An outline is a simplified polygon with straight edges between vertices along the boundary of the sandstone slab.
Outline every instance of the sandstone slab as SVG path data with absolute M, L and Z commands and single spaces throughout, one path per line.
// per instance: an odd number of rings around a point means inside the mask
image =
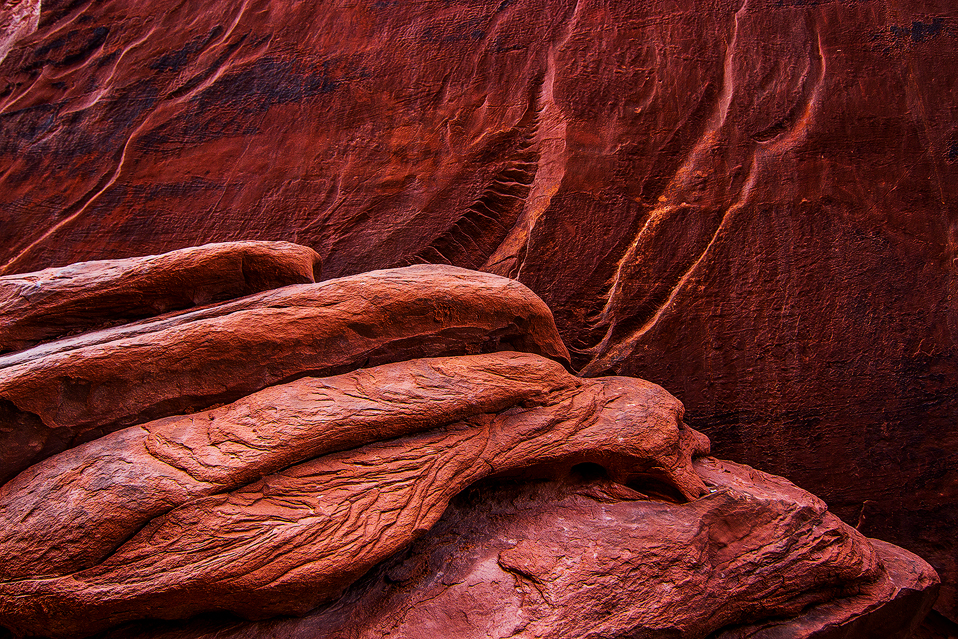
M 861 592 L 814 606 L 792 619 L 753 624 L 721 633 L 715 639 L 910 639 L 931 609 L 937 597 L 940 584 L 938 575 L 926 562 L 912 553 L 883 541 L 871 539 L 870 543 L 875 549 L 885 569 L 881 579 L 862 588 Z
M 419 360 L 384 365 L 327 378 L 307 378 L 261 390 L 234 403 L 197 414 L 171 417 L 118 431 L 39 462 L 0 488 L 0 580 L 66 575 L 99 563 L 148 522 L 189 501 L 235 489 L 310 458 L 437 428 L 485 413 L 494 414 L 520 404 L 528 408 L 556 403 L 578 391 L 583 384 L 554 361 L 528 354 L 499 353 L 466 357 Z M 668 396 L 662 391 L 659 402 L 666 405 Z
M 782 478 L 707 457 L 709 440 L 683 423 L 683 404 L 656 384 L 626 377 L 580 378 L 568 373 L 569 357 L 547 306 L 527 288 L 511 279 L 447 266 L 415 266 L 278 289 L 131 322 L 171 298 L 187 306 L 200 302 L 188 287 L 237 257 L 278 247 L 246 244 L 210 247 L 108 264 L 90 263 L 22 278 L 38 286 L 36 307 L 9 295 L 8 316 L 41 326 L 44 311 L 64 318 L 49 334 L 57 340 L 0 356 L 0 407 L 10 445 L 4 464 L 29 466 L 0 487 L 0 623 L 15 634 L 67 638 L 126 632 L 115 625 L 147 619 L 185 620 L 186 636 L 199 636 L 220 622 L 195 615 L 241 616 L 249 622 L 220 624 L 216 635 L 384 637 L 738 637 L 850 639 L 886 632 L 905 638 L 935 601 L 939 578 L 926 563 L 900 548 L 867 539 L 829 512 L 825 503 Z M 94 327 L 124 300 L 133 299 L 123 324 L 65 337 L 58 332 L 79 320 L 75 330 Z M 298 266 L 317 264 L 311 250 L 282 245 Z M 229 291 L 229 276 L 208 290 Z
M 378 563 L 399 551 L 438 522 L 452 497 L 484 477 L 525 472 L 562 476 L 579 463 L 601 464 L 621 485 L 648 479 L 665 486 L 681 500 L 697 498 L 707 490 L 692 465 L 692 457 L 708 452 L 708 441 L 681 423 L 682 405 L 660 387 L 637 379 L 607 378 L 577 382 L 553 362 L 524 364 L 529 380 L 520 378 L 518 404 L 495 413 L 477 413 L 426 431 L 317 457 L 323 437 L 311 436 L 312 446 L 290 446 L 307 460 L 251 481 L 274 464 L 256 450 L 238 451 L 232 464 L 238 488 L 203 496 L 210 488 L 189 482 L 177 466 L 202 477 L 206 454 L 175 445 L 171 438 L 191 443 L 209 439 L 211 424 L 203 417 L 158 425 L 159 441 L 136 442 L 151 426 L 116 434 L 130 477 L 144 461 L 148 475 L 143 482 L 129 481 L 125 474 L 96 474 L 115 465 L 110 440 L 65 452 L 64 473 L 56 475 L 59 459 L 49 460 L 33 478 L 33 468 L 3 488 L 4 514 L 15 528 L 3 544 L 27 554 L 14 557 L 0 586 L 0 622 L 15 632 L 62 637 L 83 636 L 126 620 L 145 617 L 182 618 L 203 612 L 225 610 L 251 618 L 304 613 L 333 598 Z M 87 542 L 101 547 L 86 552 L 81 532 L 101 529 L 122 495 L 135 507 L 144 499 L 143 511 L 119 517 L 127 535 Z M 36 510 L 80 501 L 90 510 L 79 522 L 49 531 L 52 517 Z M 453 420 L 458 413 L 479 410 L 467 385 L 445 386 L 441 376 L 434 380 L 460 403 L 436 412 Z M 843 580 L 872 569 L 857 547 L 840 545 L 850 556 L 849 574 L 824 561 L 821 569 Z M 395 413 L 395 421 L 416 421 L 404 392 L 392 397 L 399 406 L 374 407 L 366 418 L 383 419 L 378 413 Z M 480 358 L 479 373 L 496 374 L 494 363 L 506 368 L 540 357 L 499 354 Z M 395 376 L 395 366 L 363 372 L 371 386 Z M 261 437 L 279 437 L 283 424 L 260 425 Z M 173 466 L 157 483 L 157 460 Z M 280 456 L 290 454 L 276 441 L 264 446 Z M 165 479 L 162 496 L 142 496 Z M 407 371 L 414 378 L 430 370 L 428 364 Z M 221 466 L 213 473 L 229 481 L 230 472 Z M 353 440 L 354 444 L 377 433 L 375 427 Z M 256 473 L 244 467 L 251 453 Z M 58 556 L 61 545 L 73 567 Z M 342 414 L 344 407 L 332 405 L 333 416 Z M 522 398 L 521 382 L 532 385 Z M 403 426 L 382 434 L 402 434 Z M 88 468 L 93 483 L 83 482 Z M 45 558 L 34 565 L 36 551 Z
M 0 277 L 0 353 L 23 349 L 58 337 L 163 314 L 172 311 L 218 302 L 288 285 L 312 282 L 320 279 L 321 264 L 318 255 L 309 248 L 284 242 L 236 242 L 206 245 L 146 257 L 82 262 L 36 272 Z
M 323 376 L 410 358 L 510 350 L 530 352 L 568 362 L 568 356 L 548 308 L 529 289 L 507 278 L 442 266 L 415 266 L 283 288 L 216 305 L 64 339 L 0 357 L 0 478 L 8 478 L 38 460 L 124 426 L 229 402 L 266 387 L 305 375 Z
M 886 546 L 875 547 L 861 535 L 829 513 L 821 501 L 782 479 L 739 465 L 704 457 L 694 464 L 710 489 L 709 495 L 685 504 L 645 500 L 597 473 L 574 473 L 555 482 L 482 482 L 454 500 L 440 522 L 407 550 L 380 564 L 336 601 L 299 619 L 279 619 L 257 622 L 209 618 L 186 624 L 131 625 L 104 635 L 110 638 L 256 639 L 272 636 L 300 639 L 319 636 L 341 639 L 452 637 L 462 639 L 494 637 L 701 639 L 737 629 L 743 620 L 799 617 L 805 609 L 863 591 L 884 594 L 871 604 L 894 602 L 896 596 L 886 587 L 890 580 L 933 596 L 936 582 L 929 566 L 917 559 L 921 579 L 904 579 Z M 912 622 L 923 610 L 891 607 L 903 622 Z M 796 633 L 793 638 L 815 636 Z

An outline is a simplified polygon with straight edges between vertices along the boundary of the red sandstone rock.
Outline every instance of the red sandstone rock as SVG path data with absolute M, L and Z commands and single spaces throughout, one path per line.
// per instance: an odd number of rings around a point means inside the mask
M 418 266 L 284 288 L 253 295 L 237 301 L 70 338 L 0 357 L 0 479 L 8 478 L 34 462 L 69 447 L 130 424 L 228 402 L 265 387 L 304 375 L 329 375 L 365 366 L 419 357 L 510 350 L 527 351 L 566 361 L 569 355 L 557 333 L 549 309 L 523 285 L 501 277 L 448 267 Z
M 235 242 L 196 247 L 154 256 L 78 263 L 37 272 L 0 277 L 0 352 L 23 349 L 53 338 L 205 304 L 236 298 L 287 285 L 313 282 L 320 276 L 319 256 L 309 248 L 283 242 Z
M 718 635 L 715 639 L 910 639 L 934 604 L 939 588 L 939 576 L 924 560 L 905 550 L 882 541 L 871 539 L 871 543 L 885 567 L 885 574 L 876 582 L 863 587 L 861 593 L 820 604 L 790 620 L 768 622 L 735 629 Z
M 34 32 L 38 26 L 40 14 L 40 0 L 16 0 L 12 2 L 5 2 L 0 8 L 0 63 L 14 45 L 19 40 L 28 36 Z
M 83 260 L 153 253 L 212 241 L 283 238 L 316 248 L 330 277 L 421 261 L 447 261 L 515 276 L 547 301 L 579 363 L 595 373 L 637 375 L 661 383 L 685 401 L 693 424 L 710 435 L 725 455 L 777 472 L 822 495 L 843 518 L 928 557 L 945 577 L 941 608 L 957 618 L 958 436 L 958 367 L 955 256 L 958 201 L 958 46 L 958 15 L 954 1 L 649 0 L 612 3 L 532 0 L 425 3 L 258 0 L 177 4 L 157 0 L 43 1 L 20 0 L 17 28 L 0 27 L 0 48 L 11 47 L 0 67 L 0 263 L 7 274 Z
M 695 464 L 713 493 L 685 505 L 635 499 L 605 477 L 521 484 L 481 484 L 454 500 L 440 522 L 407 550 L 377 567 L 336 601 L 300 619 L 280 619 L 257 622 L 201 619 L 189 624 L 134 625 L 106 635 L 110 639 L 200 639 L 258 639 L 263 637 L 360 639 L 446 637 L 461 639 L 496 637 L 567 638 L 628 637 L 701 639 L 751 619 L 791 616 L 812 605 L 866 589 L 876 593 L 889 579 L 880 560 L 889 556 L 883 548 L 876 554 L 868 540 L 827 512 L 823 503 L 785 480 L 727 462 L 701 458 Z M 934 595 L 931 568 L 916 558 L 927 578 L 908 583 Z M 921 611 L 890 607 L 910 621 Z M 888 562 L 895 579 L 902 574 Z
M 417 360 L 385 365 L 329 378 L 307 378 L 261 390 L 232 404 L 194 415 L 172 417 L 118 431 L 35 464 L 0 488 L 0 580 L 68 574 L 95 565 L 151 520 L 193 499 L 231 490 L 309 458 L 439 427 L 484 413 L 496 413 L 518 405 L 530 407 L 553 404 L 577 391 L 582 384 L 558 363 L 531 354 L 501 353 L 466 357 Z M 675 399 L 649 385 L 646 402 L 676 411 Z
M 694 499 L 707 491 L 692 467 L 691 457 L 708 451 L 708 441 L 681 424 L 682 405 L 661 388 L 642 380 L 619 378 L 576 381 L 555 364 L 534 362 L 537 356 L 502 354 L 479 357 L 477 383 L 501 367 L 520 377 L 512 398 L 527 402 L 495 414 L 479 413 L 431 430 L 311 459 L 230 491 L 203 498 L 212 489 L 185 478 L 178 465 L 197 475 L 208 475 L 204 455 L 178 448 L 171 439 L 200 442 L 213 434 L 206 416 L 150 427 L 146 443 L 118 432 L 119 453 L 134 476 L 141 461 L 156 476 L 157 459 L 175 464 L 164 480 L 127 481 L 125 474 L 97 472 L 115 466 L 109 440 L 66 452 L 64 464 L 53 458 L 35 478 L 32 469 L 4 488 L 5 517 L 23 525 L 3 542 L 13 551 L 5 580 L 0 581 L 0 622 L 15 632 L 74 638 L 139 617 L 181 618 L 206 611 L 227 610 L 251 618 L 304 613 L 333 598 L 373 566 L 403 548 L 437 522 L 451 498 L 478 480 L 534 467 L 547 474 L 563 474 L 579 463 L 600 463 L 622 484 L 650 476 L 673 488 L 680 497 Z M 292 454 L 283 449 L 281 421 L 267 425 L 257 422 L 225 437 L 263 438 L 255 445 L 239 446 L 233 466 L 237 484 L 280 464 L 264 460 L 260 445 L 289 462 L 291 454 L 308 458 L 322 450 L 323 437 L 311 437 L 312 445 L 295 446 L 296 436 L 290 438 Z M 97 530 L 118 506 L 116 497 L 127 493 L 134 508 L 155 483 L 171 483 L 153 505 L 119 523 L 129 528 L 88 553 L 77 530 Z M 352 442 L 409 431 L 410 398 L 402 389 L 368 413 L 374 424 Z M 33 514 L 42 504 L 46 492 L 52 505 L 82 501 L 91 512 L 64 534 L 65 560 L 53 555 L 33 573 L 34 555 L 61 549 L 58 530 L 46 531 L 53 517 Z M 459 403 L 435 411 L 448 419 L 478 408 L 468 385 L 450 385 L 445 375 L 469 371 L 469 358 L 461 358 L 419 385 L 438 385 Z M 853 581 L 876 568 L 869 563 L 867 542 L 860 549 L 844 537 L 835 548 L 848 555 L 846 566 L 820 557 L 816 567 L 842 582 Z M 359 380 L 375 387 L 396 377 L 396 367 L 385 367 L 384 380 L 372 368 Z M 213 473 L 220 481 L 233 479 L 221 457 Z M 429 362 L 411 367 L 408 376 L 429 375 Z M 140 525 L 160 508 L 174 506 L 177 498 L 183 504 Z M 776 596 L 787 597 L 774 578 L 767 582 Z M 363 430 L 362 418 L 341 427 Z M 380 430 L 392 416 L 399 424 Z M 813 548 L 820 544 L 812 536 L 805 541 Z M 94 489 L 108 494 L 101 504 Z M 495 407 L 494 392 L 484 407 Z M 67 560 L 81 559 L 67 571 Z M 333 405 L 332 418 L 344 409 Z M 53 468 L 67 470 L 56 478 Z
M 827 511 L 824 503 L 781 478 L 711 459 L 692 459 L 709 451 L 708 440 L 682 423 L 683 405 L 656 384 L 629 378 L 577 379 L 563 368 L 569 360 L 547 306 L 513 280 L 447 267 L 413 267 L 270 291 L 224 303 L 90 332 L 0 357 L 0 393 L 6 393 L 9 441 L 30 452 L 20 425 L 32 423 L 22 405 L 49 406 L 45 451 L 106 431 L 103 437 L 37 462 L 0 488 L 0 622 L 19 636 L 82 637 L 142 618 L 186 619 L 199 613 L 228 611 L 252 619 L 306 613 L 305 620 L 236 624 L 231 629 L 248 636 L 468 637 L 679 636 L 847 638 L 885 631 L 905 637 L 935 600 L 938 576 L 921 559 L 885 543 L 880 558 L 867 540 Z M 175 299 L 158 285 L 203 279 L 191 254 L 211 257 L 208 248 L 125 262 L 127 274 L 143 271 L 142 279 L 104 277 L 105 265 L 80 265 L 72 282 L 33 276 L 47 307 L 8 306 L 9 314 L 41 327 L 43 312 L 92 305 L 84 321 L 95 325 L 124 299 L 109 289 L 126 287 L 133 310 L 115 313 L 120 320 L 151 310 L 152 298 Z M 442 518 L 455 496 L 490 477 L 523 481 L 492 500 L 463 498 Z M 164 415 L 197 402 L 210 408 L 114 431 L 124 421 L 157 411 Z M 390 363 L 333 377 L 278 381 L 379 363 Z M 73 398 L 62 390 L 79 379 L 97 390 Z M 203 622 L 188 621 L 178 636 L 203 636 Z M 242 398 L 226 406 L 208 406 L 225 392 Z M 467 354 L 516 347 L 532 353 Z M 435 351 L 459 356 L 408 360 Z

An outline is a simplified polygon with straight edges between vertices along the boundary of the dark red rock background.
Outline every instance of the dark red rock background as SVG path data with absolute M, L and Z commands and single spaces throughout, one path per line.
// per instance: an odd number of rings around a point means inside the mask
M 743 0 L 366 2 L 78 0 L 45 0 L 32 35 L 31 0 L 19 0 L 0 10 L 0 116 L 0 274 L 10 274 L 78 261 L 155 253 L 217 240 L 268 239 L 308 244 L 322 257 L 324 279 L 417 262 L 445 262 L 515 277 L 546 300 L 584 373 L 637 375 L 660 384 L 686 402 L 689 424 L 709 434 L 716 454 L 780 474 L 825 498 L 833 511 L 867 535 L 898 543 L 930 561 L 944 578 L 938 611 L 958 619 L 958 371 L 955 250 L 958 215 L 958 9 L 952 0 Z

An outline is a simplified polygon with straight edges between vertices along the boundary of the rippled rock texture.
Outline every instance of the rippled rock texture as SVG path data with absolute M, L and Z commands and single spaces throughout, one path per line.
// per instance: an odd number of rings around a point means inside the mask
M 709 435 L 724 455 L 786 476 L 824 497 L 836 512 L 868 534 L 899 543 L 931 560 L 946 578 L 939 609 L 956 618 L 958 495 L 958 392 L 954 260 L 958 174 L 956 8 L 952 0 L 662 0 L 608 3 L 585 0 L 336 3 L 262 0 L 174 3 L 151 0 L 18 0 L 0 9 L 0 270 L 7 275 L 85 260 L 143 255 L 215 241 L 259 239 L 299 242 L 318 252 L 327 278 L 419 262 L 445 262 L 516 277 L 549 303 L 576 363 L 588 375 L 636 375 L 663 384 L 687 404 L 692 425 Z
M 445 266 L 414 266 L 269 291 L 230 302 L 95 331 L 0 357 L 0 440 L 7 452 L 0 462 L 0 479 L 7 479 L 33 462 L 77 444 L 134 423 L 232 401 L 264 387 L 308 374 L 325 375 L 363 366 L 424 356 L 462 354 L 512 349 L 536 353 L 568 361 L 568 352 L 557 333 L 550 311 L 528 288 L 506 278 Z
M 315 253 L 295 245 L 233 242 L 142 258 L 96 262 L 0 280 L 10 291 L 0 312 L 20 321 L 0 322 L 0 339 L 35 325 L 60 338 L 0 357 L 0 389 L 8 408 L 0 417 L 7 444 L 0 452 L 1 467 L 14 477 L 0 486 L 0 624 L 17 636 L 69 638 L 166 633 L 157 620 L 173 620 L 173 635 L 202 636 L 208 630 L 249 636 L 448 637 L 647 637 L 769 636 L 787 626 L 795 637 L 811 638 L 824 628 L 861 624 L 906 636 L 938 596 L 938 576 L 925 562 L 892 544 L 873 543 L 829 512 L 824 502 L 779 478 L 709 457 L 709 439 L 685 425 L 683 404 L 657 384 L 630 377 L 576 377 L 548 307 L 514 279 L 448 266 L 420 265 L 280 288 L 135 321 L 143 313 L 197 302 L 196 296 L 233 297 L 250 291 L 235 286 L 236 264 L 258 263 L 241 282 L 262 282 L 261 271 L 314 276 Z M 41 321 L 57 307 L 70 322 L 80 317 L 90 330 L 72 337 L 73 324 Z M 110 314 L 121 325 L 98 329 Z M 89 392 L 71 395 L 63 389 L 80 385 Z
M 480 483 L 453 501 L 440 522 L 406 551 L 379 565 L 335 602 L 302 617 L 250 622 L 222 617 L 167 624 L 132 624 L 103 635 L 103 639 L 256 639 L 266 636 L 306 639 L 319 636 L 346 639 L 453 637 L 460 639 L 606 637 L 761 639 L 861 638 L 906 639 L 933 602 L 938 579 L 927 563 L 897 547 L 865 539 L 825 510 L 823 502 L 783 480 L 740 465 L 705 457 L 693 463 L 711 492 L 688 505 L 648 500 L 596 473 L 575 473 L 559 481 Z M 758 624 L 740 622 L 762 617 Z
M 346 586 L 434 525 L 452 497 L 484 477 L 545 465 L 555 475 L 578 463 L 601 463 L 623 485 L 647 476 L 661 481 L 683 499 L 694 499 L 708 492 L 690 459 L 709 450 L 707 440 L 681 424 L 682 405 L 661 388 L 641 380 L 622 378 L 578 380 L 556 363 L 535 355 L 497 354 L 413 361 L 373 368 L 339 378 L 301 380 L 295 387 L 276 387 L 216 412 L 171 419 L 115 433 L 37 464 L 0 489 L 3 571 L 0 577 L 0 622 L 16 631 L 66 637 L 89 633 L 134 617 L 182 618 L 212 610 L 227 610 L 252 618 L 305 613 L 338 595 Z M 878 567 L 858 556 L 870 550 L 838 544 L 840 551 L 851 554 L 847 576 L 834 561 L 820 560 L 821 570 L 847 582 L 873 577 Z

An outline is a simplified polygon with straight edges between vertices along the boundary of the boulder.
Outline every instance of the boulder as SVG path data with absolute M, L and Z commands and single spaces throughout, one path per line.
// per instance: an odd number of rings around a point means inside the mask
M 605 638 L 690 639 L 742 637 L 743 622 L 764 619 L 779 629 L 817 609 L 848 600 L 867 599 L 869 604 L 858 609 L 864 619 L 891 619 L 890 629 L 916 623 L 936 594 L 937 577 L 927 564 L 914 556 L 906 578 L 885 544 L 875 545 L 827 511 L 823 502 L 781 478 L 713 458 L 700 458 L 693 463 L 710 491 L 698 500 L 679 504 L 627 492 L 596 467 L 577 470 L 558 480 L 482 482 L 456 498 L 440 521 L 409 548 L 377 566 L 336 600 L 299 619 L 284 618 L 254 622 L 215 616 L 185 624 L 132 624 L 103 635 L 104 639 L 258 639 L 262 637 L 362 639 L 439 637 L 474 638 Z M 902 591 L 911 589 L 924 603 L 916 607 L 899 606 Z M 811 639 L 820 628 L 805 627 L 806 633 L 754 636 Z M 865 633 L 845 637 L 885 637 Z
M 141 259 L 116 267 L 80 265 L 76 277 L 38 277 L 37 309 L 89 302 L 91 330 L 0 356 L 0 425 L 6 436 L 0 467 L 16 476 L 0 486 L 0 623 L 16 636 L 103 637 L 391 637 L 598 637 L 855 639 L 885 632 L 904 639 L 933 604 L 939 584 L 934 570 L 908 551 L 868 539 L 830 513 L 824 502 L 780 477 L 709 457 L 709 439 L 685 425 L 683 404 L 657 384 L 630 377 L 576 377 L 548 306 L 521 284 L 499 276 L 445 266 L 414 266 L 282 288 L 133 321 L 135 313 L 160 311 L 147 298 L 188 299 L 155 283 L 202 280 L 195 258 L 220 250 L 203 246 L 195 252 Z M 140 286 L 119 326 L 95 327 L 115 302 L 111 288 Z M 12 305 L 10 316 L 26 317 L 32 307 Z M 227 263 L 237 248 L 220 248 Z
M 885 569 L 884 575 L 877 581 L 863 587 L 861 591 L 850 596 L 819 604 L 789 620 L 775 620 L 739 627 L 717 635 L 716 639 L 911 639 L 931 609 L 938 595 L 940 583 L 938 575 L 929 564 L 917 556 L 901 548 L 880 540 L 870 539 L 870 543 L 877 553 Z
M 436 428 L 482 414 L 493 414 L 518 405 L 529 407 L 553 404 L 578 391 L 583 383 L 554 361 L 530 354 L 501 353 L 453 358 L 424 359 L 384 365 L 328 378 L 306 378 L 261 390 L 231 404 L 197 414 L 170 417 L 117 431 L 32 465 L 0 489 L 0 580 L 68 574 L 96 565 L 150 521 L 191 500 L 236 489 L 292 465 L 322 455 Z
M 437 522 L 453 497 L 484 477 L 522 472 L 562 476 L 578 464 L 601 464 L 619 484 L 656 482 L 680 500 L 696 499 L 707 491 L 692 465 L 692 456 L 708 452 L 708 440 L 681 424 L 682 405 L 657 385 L 628 377 L 577 381 L 556 364 L 533 355 L 499 354 L 479 357 L 475 381 L 510 371 L 517 381 L 497 380 L 484 398 L 475 396 L 468 383 L 449 384 L 447 376 L 470 372 L 470 357 L 460 357 L 444 371 L 444 363 L 411 362 L 407 371 L 390 365 L 324 384 L 348 389 L 358 378 L 382 403 L 369 409 L 320 401 L 307 403 L 318 414 L 285 433 L 283 418 L 220 429 L 215 415 L 202 415 L 123 431 L 33 467 L 3 488 L 0 515 L 16 528 L 1 541 L 11 552 L 0 585 L 0 622 L 14 632 L 64 638 L 84 636 L 125 620 L 147 617 L 180 618 L 222 609 L 254 619 L 284 614 L 302 614 L 334 598 L 376 564 L 399 551 Z M 417 410 L 431 398 L 414 399 L 420 387 L 439 387 L 453 402 L 425 411 Z M 79 520 L 56 526 L 56 507 L 85 509 Z M 850 549 L 853 577 L 868 566 Z M 329 448 L 360 446 L 322 456 L 324 442 Z M 824 562 L 828 573 L 847 578 L 837 567 Z M 290 406 L 277 405 L 276 414 L 291 413 Z M 387 438 L 426 427 L 422 433 Z M 359 446 L 376 435 L 387 439 Z M 306 460 L 275 471 L 296 458 Z M 398 375 L 408 381 L 390 387 Z M 265 403 L 258 397 L 248 411 Z M 220 483 L 215 488 L 196 479 Z M 171 467 L 162 477 L 161 464 Z
M 23 349 L 55 338 L 201 305 L 242 297 L 255 293 L 288 285 L 313 282 L 319 279 L 321 266 L 319 256 L 309 248 L 285 242 L 232 242 L 194 247 L 146 257 L 81 262 L 41 271 L 0 277 L 0 353 Z

